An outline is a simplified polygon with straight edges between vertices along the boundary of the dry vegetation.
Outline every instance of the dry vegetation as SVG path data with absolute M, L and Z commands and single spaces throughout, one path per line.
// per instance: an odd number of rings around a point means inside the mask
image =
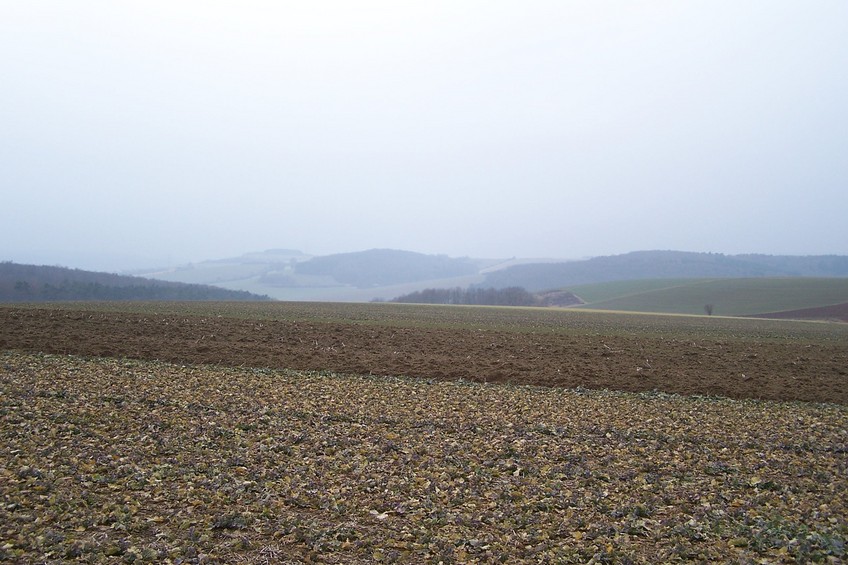
M 848 476 L 848 408 L 838 405 L 752 401 L 436 381 L 249 368 L 234 368 L 7 352 L 0 357 L 0 495 L 0 559 L 16 562 L 170 562 L 174 563 L 381 562 L 655 562 L 691 561 L 788 562 L 845 559 Z

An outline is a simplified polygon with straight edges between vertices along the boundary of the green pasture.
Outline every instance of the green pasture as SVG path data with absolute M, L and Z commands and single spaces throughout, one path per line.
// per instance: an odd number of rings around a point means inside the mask
M 577 286 L 568 288 L 587 303 L 582 307 L 595 309 L 686 314 L 705 314 L 704 305 L 713 304 L 713 315 L 736 316 L 819 307 L 848 302 L 848 278 L 786 278 L 665 279 L 622 281 Z
M 615 299 L 628 297 L 654 291 L 666 289 L 694 283 L 700 283 L 710 279 L 647 279 L 643 280 L 628 280 L 586 284 L 567 288 L 588 304 L 592 304 Z

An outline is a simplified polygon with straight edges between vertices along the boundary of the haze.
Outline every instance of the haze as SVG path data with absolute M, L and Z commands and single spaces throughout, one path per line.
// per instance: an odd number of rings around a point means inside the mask
M 0 161 L 0 260 L 110 270 L 177 264 L 281 247 L 317 254 L 385 248 L 474 257 L 586 257 L 645 249 L 784 254 L 848 254 L 848 33 L 848 2 L 733 1 L 579 2 L 554 1 L 336 2 L 147 2 L 3 0 L 0 4 Z

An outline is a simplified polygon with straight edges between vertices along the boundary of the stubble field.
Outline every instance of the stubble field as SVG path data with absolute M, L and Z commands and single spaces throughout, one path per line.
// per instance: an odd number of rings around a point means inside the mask
M 402 307 L 394 305 L 79 304 L 33 308 L 0 307 L 0 384 L 2 388 L 0 558 L 14 561 L 281 562 L 599 562 L 844 560 L 848 479 L 847 341 L 845 325 L 561 312 L 542 310 Z

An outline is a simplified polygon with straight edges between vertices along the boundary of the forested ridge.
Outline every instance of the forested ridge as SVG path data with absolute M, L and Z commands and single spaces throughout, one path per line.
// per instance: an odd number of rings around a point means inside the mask
M 0 302 L 31 302 L 77 300 L 177 300 L 183 301 L 204 300 L 268 300 L 268 297 L 241 291 L 229 290 L 206 285 L 189 284 L 161 281 L 151 279 L 53 266 L 23 265 L 7 261 L 0 263 Z

